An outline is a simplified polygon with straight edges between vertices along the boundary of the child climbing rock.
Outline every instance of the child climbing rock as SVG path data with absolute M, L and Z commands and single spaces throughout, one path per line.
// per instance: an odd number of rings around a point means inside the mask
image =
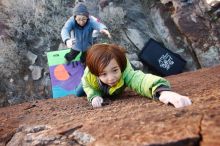
M 172 91 L 171 90 L 169 82 L 165 79 L 151 74 L 146 74 L 139 70 L 134 71 L 125 55 L 125 49 L 117 45 L 113 44 L 95 44 L 88 50 L 86 58 L 86 68 L 84 74 L 82 78 L 82 82 L 83 88 L 87 96 L 88 101 L 91 102 L 93 107 L 101 107 L 104 102 L 105 98 L 116 98 L 127 87 L 135 91 L 139 94 L 150 98 L 158 100 L 166 104 L 171 103 L 177 108 L 186 106 L 191 105 L 191 101 L 188 97 L 184 96 Z

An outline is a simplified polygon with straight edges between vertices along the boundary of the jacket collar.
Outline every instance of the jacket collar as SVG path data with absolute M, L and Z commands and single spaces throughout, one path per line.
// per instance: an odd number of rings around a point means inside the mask
M 116 85 L 112 87 L 111 87 L 107 85 L 102 82 L 101 81 L 97 76 L 98 83 L 99 85 L 99 87 L 104 93 L 108 95 L 112 95 L 117 89 L 121 88 L 124 84 L 124 79 L 123 81 L 122 76 Z

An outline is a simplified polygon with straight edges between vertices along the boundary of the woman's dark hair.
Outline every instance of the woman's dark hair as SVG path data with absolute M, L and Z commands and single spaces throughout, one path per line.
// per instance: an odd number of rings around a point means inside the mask
M 86 60 L 86 64 L 88 67 L 91 73 L 97 76 L 99 76 L 101 72 L 102 73 L 104 69 L 109 63 L 112 59 L 115 59 L 119 66 L 122 72 L 125 70 L 127 63 L 127 61 L 124 48 L 114 44 L 95 44 L 87 51 Z

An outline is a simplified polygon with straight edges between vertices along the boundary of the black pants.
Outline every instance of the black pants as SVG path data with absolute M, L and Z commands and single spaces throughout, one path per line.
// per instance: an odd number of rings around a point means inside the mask
M 65 59 L 69 62 L 75 59 L 76 57 L 80 52 L 81 51 L 78 51 L 71 49 L 70 52 L 66 53 L 64 57 L 65 57 Z M 80 60 L 83 64 L 85 62 L 86 52 L 82 52 L 80 59 Z

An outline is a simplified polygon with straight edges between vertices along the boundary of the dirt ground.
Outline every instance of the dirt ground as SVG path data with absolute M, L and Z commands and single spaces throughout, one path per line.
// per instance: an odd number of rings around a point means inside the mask
M 44 138 L 50 135 L 59 135 L 69 137 L 64 140 L 57 138 L 43 144 L 38 138 L 38 145 L 67 145 L 86 145 L 109 146 L 115 146 L 119 145 L 123 146 L 144 145 L 177 145 L 214 146 L 220 145 L 220 91 L 220 66 L 204 69 L 193 72 L 184 73 L 167 77 L 171 84 L 173 90 L 179 93 L 191 97 L 193 105 L 183 108 L 177 109 L 172 106 L 166 105 L 158 101 L 152 100 L 138 95 L 134 92 L 130 90 L 126 90 L 124 94 L 116 100 L 110 102 L 102 108 L 93 109 L 87 101 L 85 97 L 78 97 L 70 96 L 57 99 L 50 99 L 40 100 L 2 108 L 0 108 L 0 145 L 36 145 L 36 135 L 28 140 L 24 137 L 29 133 L 23 133 L 22 138 L 18 139 L 15 135 L 20 132 L 22 128 L 30 126 L 43 125 L 50 127 L 49 130 L 41 130 L 41 134 Z M 79 131 L 90 135 L 90 141 L 86 142 L 70 136 L 73 131 Z

